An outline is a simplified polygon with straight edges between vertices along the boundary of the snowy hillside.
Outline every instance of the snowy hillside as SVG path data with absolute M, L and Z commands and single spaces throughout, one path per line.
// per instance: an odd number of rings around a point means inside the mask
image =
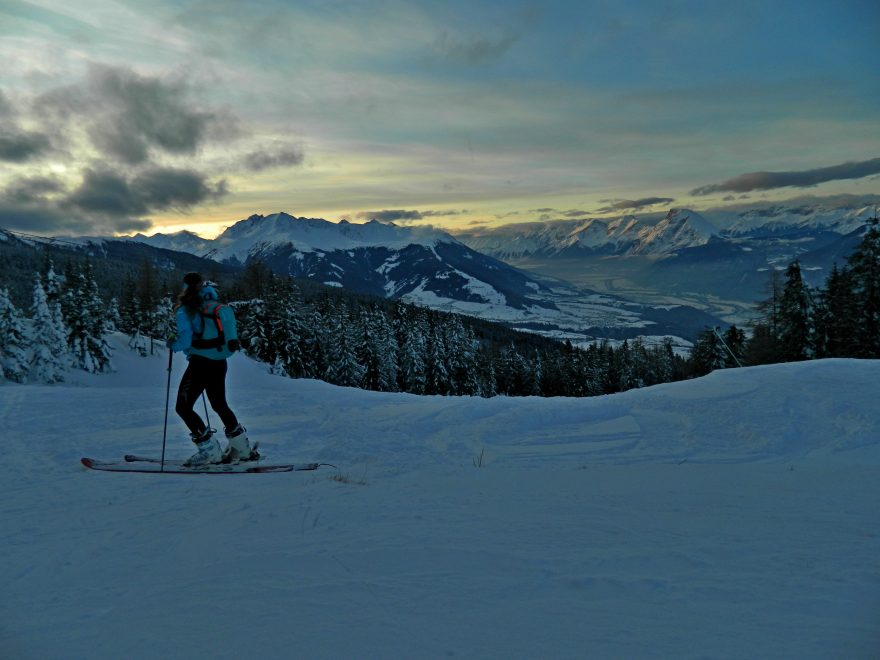
M 77 463 L 82 455 L 113 459 L 129 451 L 159 455 L 162 437 L 167 357 L 137 358 L 116 337 L 116 374 L 71 374 L 66 385 L 49 386 L 0 385 L 5 473 L 0 488 L 4 540 L 0 576 L 0 657 L 19 658 L 443 658 L 875 658 L 880 647 L 880 524 L 875 505 L 880 498 L 879 365 L 872 361 L 835 360 L 716 372 L 706 378 L 591 399 L 470 399 L 372 393 L 268 375 L 263 366 L 238 355 L 230 361 L 229 401 L 271 461 L 327 461 L 340 470 L 262 475 L 130 475 L 89 472 Z M 180 456 L 192 450 L 173 411 L 169 420 L 169 455 Z M 171 383 L 176 386 L 184 366 L 178 355 Z

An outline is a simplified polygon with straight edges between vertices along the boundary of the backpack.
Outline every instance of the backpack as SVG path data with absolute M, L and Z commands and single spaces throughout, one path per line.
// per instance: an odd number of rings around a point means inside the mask
M 240 348 L 238 339 L 234 312 L 229 306 L 220 304 L 215 301 L 210 301 L 199 310 L 202 328 L 200 332 L 194 332 L 191 347 L 196 350 L 196 354 L 215 359 L 224 359 L 229 357 Z

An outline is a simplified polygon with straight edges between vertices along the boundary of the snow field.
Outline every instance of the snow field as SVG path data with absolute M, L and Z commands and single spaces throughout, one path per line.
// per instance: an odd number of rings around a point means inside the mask
M 168 357 L 139 358 L 119 348 L 113 375 L 72 374 L 63 386 L 0 386 L 0 420 L 5 430 L 6 477 L 0 483 L 0 516 L 4 531 L 0 565 L 0 657 L 21 658 L 339 658 L 624 658 L 873 658 L 880 648 L 880 498 L 877 387 L 880 365 L 867 361 L 839 360 L 719 372 L 703 379 L 591 399 L 442 398 L 366 392 L 270 376 L 263 366 L 238 356 L 230 362 L 229 401 L 271 462 L 320 460 L 338 464 L 341 472 L 216 476 L 132 475 L 89 472 L 78 465 L 80 455 L 114 459 L 129 451 L 159 455 Z M 171 410 L 167 454 L 179 457 L 191 451 L 184 428 Z M 172 377 L 172 395 L 185 365 L 178 355 Z M 484 468 L 472 466 L 482 451 Z

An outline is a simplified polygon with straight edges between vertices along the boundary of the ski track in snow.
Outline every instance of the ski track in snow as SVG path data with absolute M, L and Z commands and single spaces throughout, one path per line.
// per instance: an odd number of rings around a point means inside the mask
M 373 393 L 269 376 L 263 366 L 239 356 L 230 361 L 229 401 L 270 462 L 319 460 L 334 463 L 349 483 L 334 482 L 335 471 L 219 477 L 95 473 L 78 466 L 79 457 L 119 458 L 126 452 L 157 455 L 161 452 L 167 357 L 139 358 L 119 348 L 113 375 L 70 374 L 68 383 L 54 386 L 0 385 L 0 423 L 6 431 L 0 511 L 4 535 L 0 565 L 0 657 L 19 658 L 339 658 L 540 658 L 876 658 L 880 649 L 880 498 L 877 387 L 880 365 L 873 361 L 836 360 L 718 372 L 705 378 L 590 399 L 452 398 Z M 169 413 L 168 455 L 175 458 L 193 451 L 173 410 Z M 185 364 L 176 356 L 171 400 Z

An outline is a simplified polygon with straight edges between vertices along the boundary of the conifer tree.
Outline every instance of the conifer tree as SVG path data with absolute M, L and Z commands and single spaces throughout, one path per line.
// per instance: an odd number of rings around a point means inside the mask
M 305 339 L 306 334 L 301 315 L 302 303 L 297 286 L 291 281 L 275 278 L 269 287 L 267 316 L 269 325 L 269 331 L 283 369 L 288 376 L 295 378 L 305 377 L 311 374 L 304 351 Z
M 746 342 L 747 340 L 745 332 L 737 328 L 736 325 L 731 325 L 724 333 L 723 338 L 727 354 L 725 360 L 725 366 L 729 368 L 739 367 L 744 363 Z
M 328 382 L 341 386 L 358 387 L 362 381 L 365 369 L 363 365 L 359 363 L 356 351 L 357 344 L 356 335 L 356 324 L 349 319 L 348 310 L 343 306 L 337 307 L 331 306 L 325 320 L 324 348 L 327 355 L 327 363 L 324 378 Z
M 692 350 L 691 361 L 697 375 L 705 375 L 717 369 L 722 369 L 728 366 L 729 355 L 715 329 L 710 328 L 701 332 Z
M 426 394 L 448 395 L 453 392 L 451 377 L 448 362 L 448 353 L 444 333 L 435 321 L 431 326 L 427 341 L 426 374 Z
M 30 377 L 33 381 L 43 383 L 54 383 L 63 381 L 63 374 L 70 362 L 67 350 L 66 328 L 52 314 L 42 282 L 37 277 L 33 292 L 33 298 L 31 311 L 32 321 L 32 348 L 33 354 L 30 366 Z
M 809 359 L 815 356 L 816 336 L 814 306 L 811 292 L 802 277 L 799 261 L 795 260 L 786 269 L 786 279 L 778 310 L 778 339 L 782 353 L 781 358 L 786 361 L 795 361 Z
M 869 227 L 862 240 L 849 258 L 848 263 L 851 279 L 852 293 L 855 303 L 855 322 L 853 329 L 855 344 L 855 357 L 868 358 L 880 358 L 880 221 L 876 217 L 871 219 Z
M 445 325 L 445 342 L 447 349 L 447 358 L 450 380 L 453 394 L 473 396 L 479 392 L 479 383 L 476 374 L 476 342 L 473 332 L 470 328 L 466 328 L 458 316 L 451 316 Z
M 817 340 L 821 347 L 821 355 L 827 357 L 844 357 L 856 355 L 857 351 L 855 347 L 858 321 L 858 307 L 854 296 L 851 272 L 845 268 L 841 269 L 835 264 L 819 297 L 819 303 L 817 311 Z
M 86 263 L 81 272 L 77 274 L 74 287 L 69 285 L 65 297 L 68 302 L 68 324 L 69 328 L 68 345 L 76 367 L 92 373 L 98 373 L 112 370 L 111 351 L 105 337 L 106 331 L 106 323 L 103 311 L 103 306 L 90 265 Z
M 26 349 L 29 343 L 23 326 L 22 313 L 10 302 L 7 288 L 0 288 L 0 380 L 7 380 L 20 383 L 25 382 L 29 369 Z
M 417 394 L 425 394 L 427 385 L 427 368 L 425 362 L 426 353 L 425 346 L 425 336 L 421 333 L 415 317 L 398 318 L 398 336 L 402 337 L 398 344 L 398 381 L 400 390 Z

